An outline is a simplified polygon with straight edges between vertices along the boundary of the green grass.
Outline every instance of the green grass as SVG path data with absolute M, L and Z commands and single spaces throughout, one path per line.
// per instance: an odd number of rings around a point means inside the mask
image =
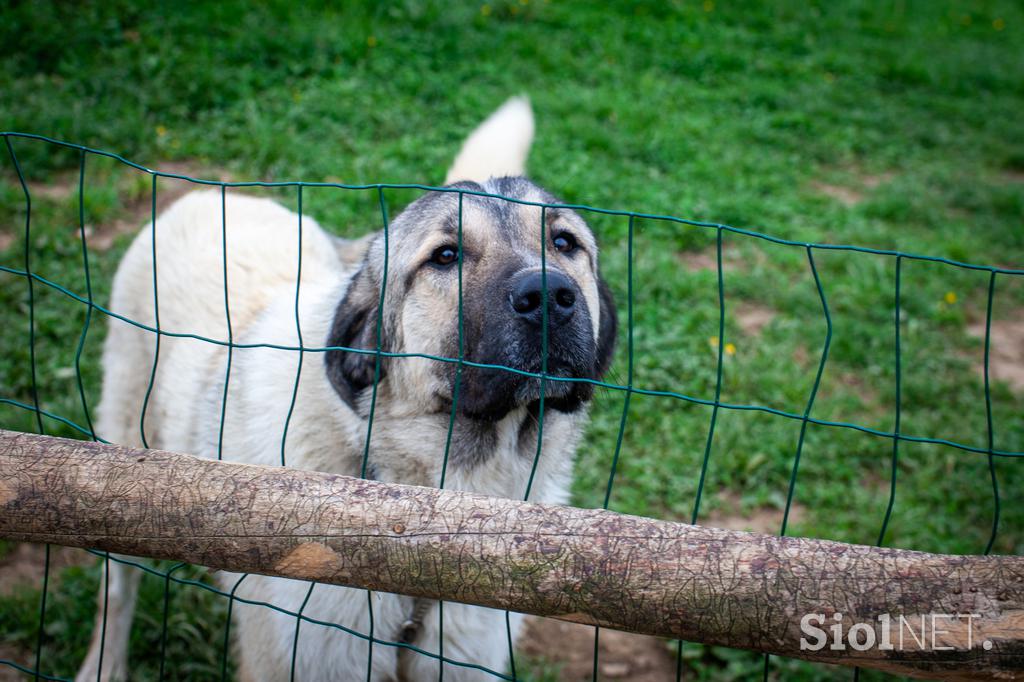
M 172 679 L 218 679 L 222 671 L 223 659 L 221 654 L 227 615 L 227 601 L 211 599 L 203 588 L 171 582 L 167 592 L 167 636 L 163 642 L 164 625 L 165 581 L 162 577 L 146 573 L 141 581 L 136 614 L 136 625 L 132 631 L 130 650 L 142 654 L 131 657 L 133 680 L 158 679 L 160 674 L 160 651 L 165 651 L 164 675 Z M 93 621 L 97 591 L 103 574 L 103 563 L 87 567 L 75 566 L 61 570 L 58 586 L 48 592 L 47 619 L 41 664 L 47 674 L 71 678 L 85 657 L 91 635 L 91 627 L 82 626 Z M 0 621 L 3 625 L 4 642 L 25 651 L 34 651 L 37 639 L 40 592 L 36 590 L 25 590 L 0 600 Z M 205 569 L 189 566 L 172 574 L 175 578 L 207 582 Z M 174 566 L 173 562 L 157 562 L 154 567 L 165 572 Z M 233 663 L 228 658 L 228 672 L 233 674 Z
M 235 2 L 144 9 L 132 3 L 27 3 L 5 8 L 0 26 L 0 128 L 39 133 L 116 152 L 152 168 L 175 160 L 230 171 L 237 179 L 439 182 L 463 135 L 511 93 L 529 93 L 540 125 L 530 168 L 533 177 L 568 201 L 725 223 L 792 240 L 865 245 L 987 264 L 1024 267 L 1024 132 L 1017 121 L 1024 101 L 1024 12 L 1015 2 L 844 2 L 808 4 L 505 2 L 461 6 L 411 1 L 340 9 L 282 3 L 257 9 Z M 726 314 L 722 401 L 804 413 L 826 333 L 821 302 L 803 249 L 725 233 Z M 985 316 L 988 274 L 923 262 L 902 262 L 902 432 L 987 447 L 987 423 L 981 374 L 982 343 L 966 331 Z M 683 266 L 697 252 L 714 257 L 715 230 L 638 219 L 634 239 L 635 386 L 714 398 L 719 310 L 716 271 Z M 894 258 L 816 250 L 815 260 L 833 320 L 833 344 L 811 415 L 890 432 L 895 415 Z M 994 516 L 988 457 L 942 446 L 902 443 L 887 546 L 978 554 L 988 542 Z M 808 426 L 794 497 L 800 511 L 787 530 L 792 534 L 874 544 L 889 500 L 892 441 L 849 429 Z M 610 502 L 613 510 L 688 521 L 693 511 L 712 409 L 670 398 L 633 395 Z M 758 412 L 719 411 L 700 513 L 726 513 L 729 499 L 747 511 L 775 509 L 781 522 L 801 422 Z M 42 407 L 86 426 L 74 364 L 86 308 L 39 284 L 35 294 L 36 378 Z M 31 256 L 33 270 L 85 296 L 76 192 L 33 196 Z M 0 395 L 31 404 L 26 280 L 0 273 Z M 52 595 L 44 669 L 69 675 L 93 606 L 88 571 L 67 570 Z M 622 412 L 623 394 L 601 389 L 577 469 L 573 500 L 582 507 L 602 505 Z M 149 178 L 92 156 L 87 165 L 85 224 L 109 225 L 148 200 Z M 361 234 L 379 227 L 374 195 L 328 189 L 307 191 L 306 210 L 339 234 Z M 1016 459 L 995 461 L 1003 505 L 994 552 L 1024 552 L 1024 510 L 1017 504 L 1024 472 Z M 78 157 L 47 144 L 14 139 L 18 159 L 34 187 L 75 184 Z M 0 232 L 12 237 L 0 265 L 24 267 L 24 198 L 4 149 L 0 153 Z M 625 320 L 627 220 L 590 213 L 603 250 L 603 267 Z M 1024 451 L 1024 396 L 997 382 L 992 389 L 994 440 L 997 449 Z M 760 658 L 688 645 L 684 661 L 701 679 L 742 679 L 760 673 Z M 25 644 L 33 640 L 38 593 L 0 599 L 0 637 Z M 103 318 L 93 316 L 80 363 L 88 404 L 97 401 Z M 93 293 L 102 303 L 127 236 L 88 255 Z M 1019 319 L 1024 312 L 1022 277 L 999 276 L 994 301 L 995 319 Z M 827 680 L 835 670 L 776 660 L 777 677 Z M 738 313 L 751 304 L 772 310 L 772 320 L 756 334 L 743 331 Z M 34 414 L 0 404 L 0 426 L 35 431 Z M 197 661 L 219 660 L 219 638 L 188 644 Z M 141 671 L 160 663 L 152 642 L 134 647 Z M 860 200 L 849 206 L 823 192 L 822 184 L 856 191 Z M 611 381 L 626 383 L 625 333 Z M 194 610 L 224 607 L 194 587 Z M 393 211 L 416 195 L 397 191 L 387 195 Z M 68 427 L 46 418 L 47 434 L 76 435 Z M 537 662 L 537 679 L 557 674 Z

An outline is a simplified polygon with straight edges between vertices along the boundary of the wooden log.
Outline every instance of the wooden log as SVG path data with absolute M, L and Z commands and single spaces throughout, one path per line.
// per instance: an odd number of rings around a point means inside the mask
M 1024 679 L 1024 558 L 1002 556 L 950 556 L 722 530 L 593 510 L 519 502 L 473 494 L 376 482 L 317 472 L 212 461 L 185 455 L 0 431 L 0 537 L 100 549 L 132 555 L 188 561 L 218 569 L 304 579 L 501 608 L 630 631 L 935 679 Z

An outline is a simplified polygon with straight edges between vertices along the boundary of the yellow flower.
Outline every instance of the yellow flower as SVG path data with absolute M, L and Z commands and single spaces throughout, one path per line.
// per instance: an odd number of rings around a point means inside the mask
M 715 336 L 708 338 L 708 342 L 711 347 L 716 348 L 719 344 L 719 337 Z
M 1001 18 L 997 18 L 992 22 L 993 28 L 997 31 L 1002 31 L 1005 27 L 1005 21 Z
M 368 47 L 372 48 L 376 46 L 378 42 L 375 36 L 371 35 L 369 36 L 368 36 L 366 40 Z
M 957 302 L 958 298 L 955 292 L 949 291 L 943 296 L 944 300 L 947 304 L 952 305 Z
M 726 354 L 731 356 L 736 354 L 736 346 L 732 343 L 726 343 L 724 349 Z
M 156 132 L 159 137 L 164 137 L 167 133 L 167 129 L 165 126 L 161 125 L 157 125 L 155 129 Z
M 481 6 L 480 11 L 481 15 L 485 17 L 489 16 L 491 13 L 491 8 L 489 4 L 485 4 Z

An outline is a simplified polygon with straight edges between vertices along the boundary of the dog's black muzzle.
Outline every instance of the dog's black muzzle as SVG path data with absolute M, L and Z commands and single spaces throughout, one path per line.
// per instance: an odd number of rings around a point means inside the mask
M 559 381 L 558 378 L 596 378 L 596 349 L 590 312 L 579 288 L 573 280 L 557 269 L 548 269 L 546 274 L 538 270 L 527 270 L 514 274 L 486 307 L 476 305 L 466 318 L 481 321 L 471 330 L 467 328 L 466 358 L 474 362 L 500 366 L 547 376 L 543 382 L 545 405 L 561 411 L 577 410 L 592 395 L 592 385 L 584 382 Z M 497 421 L 514 408 L 540 400 L 542 379 L 503 369 L 466 367 L 463 373 L 459 409 L 469 417 Z M 544 356 L 545 344 L 547 351 L 545 369 Z

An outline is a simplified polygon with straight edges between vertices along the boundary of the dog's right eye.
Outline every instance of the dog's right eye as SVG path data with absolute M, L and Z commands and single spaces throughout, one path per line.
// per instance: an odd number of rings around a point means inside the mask
M 459 254 L 457 247 L 449 245 L 445 245 L 434 250 L 429 261 L 435 265 L 444 266 L 449 266 L 455 263 L 458 259 Z

